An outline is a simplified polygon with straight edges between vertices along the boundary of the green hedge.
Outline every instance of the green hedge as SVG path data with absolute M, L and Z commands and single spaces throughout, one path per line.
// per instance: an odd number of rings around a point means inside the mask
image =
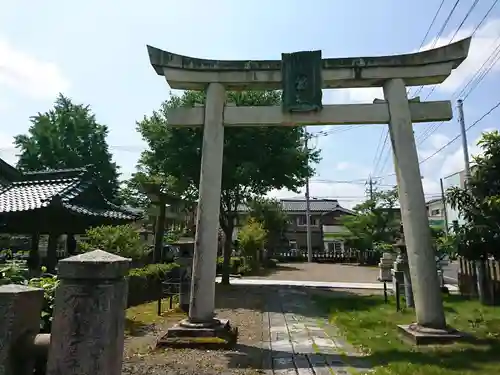
M 164 281 L 167 276 L 172 277 L 176 277 L 178 274 L 179 265 L 175 263 L 171 263 L 167 264 L 151 264 L 141 268 L 130 269 L 128 278 L 129 280 L 128 307 L 139 305 L 143 303 L 152 301 L 157 299 L 161 292 L 161 281 Z
M 235 275 L 244 273 L 244 259 L 240 257 L 231 257 L 230 264 L 230 274 Z M 217 266 L 216 271 L 218 275 L 222 274 L 223 264 L 223 257 L 218 257 L 217 262 Z

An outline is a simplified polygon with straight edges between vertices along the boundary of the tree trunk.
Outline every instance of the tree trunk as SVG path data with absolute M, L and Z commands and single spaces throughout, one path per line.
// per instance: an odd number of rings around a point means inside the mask
M 68 255 L 76 255 L 77 249 L 77 242 L 74 235 L 72 234 L 67 234 L 66 241 L 66 247 Z
M 50 233 L 49 236 L 47 247 L 47 253 L 46 264 L 47 272 L 51 274 L 56 275 L 56 269 L 58 261 L 57 258 L 57 244 L 59 236 L 59 234 L 54 233 Z
M 221 283 L 224 285 L 229 285 L 230 283 L 231 262 L 232 248 L 232 237 L 234 226 L 231 222 L 227 226 L 223 226 L 223 230 L 225 235 L 225 239 L 223 249 L 223 257 L 222 274 L 222 278 Z
M 37 233 L 32 234 L 31 245 L 28 261 L 27 263 L 30 277 L 38 277 L 40 274 L 40 267 L 39 244 L 39 234 Z
M 163 249 L 164 243 L 163 239 L 165 231 L 166 209 L 165 203 L 162 201 L 158 206 L 159 212 L 156 219 L 156 222 L 154 242 L 153 263 L 161 263 L 163 260 Z
M 478 292 L 478 296 L 481 303 L 482 304 L 486 305 L 490 303 L 489 292 L 486 284 L 486 261 L 483 259 L 479 259 L 481 260 L 476 261 L 477 286 Z

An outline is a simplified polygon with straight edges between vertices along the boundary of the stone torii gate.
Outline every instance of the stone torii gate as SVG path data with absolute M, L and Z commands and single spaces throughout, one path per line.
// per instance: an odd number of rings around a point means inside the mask
M 440 84 L 467 58 L 470 42 L 470 37 L 444 47 L 417 53 L 393 56 L 321 59 L 321 51 L 303 52 L 282 55 L 282 60 L 248 61 L 229 61 L 200 59 L 179 55 L 148 46 L 150 62 L 158 75 L 164 76 L 172 89 L 206 90 L 206 103 L 204 107 L 171 109 L 168 114 L 168 126 L 203 126 L 203 138 L 193 275 L 189 319 L 183 323 L 183 327 L 213 327 L 221 324 L 214 316 L 214 307 L 218 222 L 220 204 L 224 133 L 224 126 L 285 126 L 371 124 L 388 124 L 394 157 L 401 210 L 415 300 L 417 324 L 411 327 L 445 330 L 446 325 L 430 233 L 412 122 L 448 121 L 452 118 L 451 101 L 421 102 L 417 99 L 408 101 L 406 86 Z M 385 100 L 376 100 L 372 104 L 322 105 L 322 89 L 351 88 L 357 87 L 383 87 Z M 258 90 L 263 89 L 283 89 L 283 106 L 255 107 L 237 107 L 226 104 L 226 90 Z

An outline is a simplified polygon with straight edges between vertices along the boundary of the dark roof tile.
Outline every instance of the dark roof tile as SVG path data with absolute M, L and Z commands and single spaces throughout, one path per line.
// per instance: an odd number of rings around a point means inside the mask
M 3 188 L 0 192 L 0 212 L 12 212 L 27 211 L 47 207 L 53 197 L 62 193 L 80 181 L 76 177 L 69 179 L 65 179 L 38 181 L 23 181 L 15 182 Z
M 310 199 L 310 212 L 326 212 L 331 211 L 339 207 L 338 201 L 333 199 Z M 291 212 L 302 212 L 306 211 L 306 203 L 305 199 L 300 199 L 294 200 L 290 199 L 286 200 L 281 200 L 284 211 Z

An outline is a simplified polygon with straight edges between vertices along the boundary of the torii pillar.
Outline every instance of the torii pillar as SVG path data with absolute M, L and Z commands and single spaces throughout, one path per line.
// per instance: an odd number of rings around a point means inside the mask
M 321 51 L 305 52 L 283 55 L 281 60 L 251 61 L 227 61 L 198 59 L 171 53 L 148 46 L 150 61 L 157 74 L 164 76 L 172 89 L 207 90 L 207 98 L 205 108 L 180 108 L 169 110 L 169 126 L 203 126 L 203 141 L 192 289 L 189 319 L 180 325 L 194 330 L 229 326 L 228 322 L 214 319 L 214 307 L 218 222 L 220 206 L 224 126 L 290 126 L 364 124 L 388 124 L 394 153 L 401 209 L 416 307 L 416 324 L 401 328 L 411 336 L 448 336 L 430 231 L 426 210 L 412 123 L 417 122 L 448 121 L 452 118 L 451 102 L 447 101 L 431 102 L 407 101 L 406 86 L 440 84 L 467 56 L 470 44 L 470 37 L 461 41 L 436 49 L 407 55 L 334 59 L 321 59 Z M 384 91 L 385 101 L 372 104 L 326 105 L 321 104 L 321 90 L 326 88 L 381 87 Z M 225 107 L 225 90 L 257 90 L 261 89 L 283 89 L 283 107 Z

